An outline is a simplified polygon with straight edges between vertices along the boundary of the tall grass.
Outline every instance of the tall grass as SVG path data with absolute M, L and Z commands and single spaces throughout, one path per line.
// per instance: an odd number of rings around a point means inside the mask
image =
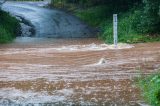
M 20 32 L 20 27 L 19 23 L 16 18 L 13 17 L 9 15 L 10 14 L 5 12 L 1 10 L 0 11 L 0 43 L 6 43 L 12 41 L 17 35 L 18 37 L 19 30 Z

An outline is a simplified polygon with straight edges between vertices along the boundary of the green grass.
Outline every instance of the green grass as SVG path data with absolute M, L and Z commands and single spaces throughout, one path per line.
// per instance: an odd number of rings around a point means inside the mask
M 10 42 L 18 35 L 20 28 L 19 21 L 18 23 L 17 19 L 11 16 L 7 13 L 3 11 L 0 10 L 0 43 L 6 43 Z
M 155 106 L 160 106 L 160 75 L 159 73 L 157 74 L 151 75 L 147 77 L 142 78 L 140 79 L 138 84 L 142 92 L 142 96 L 144 97 L 145 101 L 149 103 L 150 105 Z
M 137 29 L 139 30 L 141 30 L 141 28 L 138 29 L 139 28 L 135 27 L 140 21 L 140 20 L 141 19 L 136 17 L 140 17 L 137 11 L 129 10 L 131 11 L 120 13 L 118 15 L 118 38 L 119 42 L 128 43 L 136 43 L 149 42 L 160 41 L 160 36 L 149 36 L 146 34 L 138 32 Z M 101 32 L 99 38 L 103 40 L 107 43 L 113 43 L 113 24 L 112 15 L 113 15 L 111 11 L 113 11 L 110 7 L 102 6 L 95 6 L 97 7 L 88 8 L 90 9 L 80 10 L 76 11 L 76 15 L 81 19 L 87 23 L 92 26 L 97 27 L 101 29 Z

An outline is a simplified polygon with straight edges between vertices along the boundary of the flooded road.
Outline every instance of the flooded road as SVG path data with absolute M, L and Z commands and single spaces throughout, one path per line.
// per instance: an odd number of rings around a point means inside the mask
M 157 72 L 160 68 L 160 43 L 151 43 L 130 45 L 126 44 L 119 44 L 116 50 L 113 45 L 108 45 L 97 39 L 93 38 L 89 38 L 92 31 L 88 27 L 88 26 L 81 22 L 76 18 L 60 11 L 47 9 L 40 7 L 44 5 L 44 3 L 22 2 L 8 2 L 1 8 L 17 16 L 21 16 L 26 19 L 31 21 L 36 30 L 36 38 L 24 37 L 17 37 L 14 42 L 10 44 L 4 44 L 0 46 L 0 106 L 54 106 L 73 105 L 108 106 L 145 106 L 140 95 L 140 90 L 135 85 L 134 80 L 142 74 L 149 74 Z M 58 39 L 46 38 L 49 37 L 70 37 L 69 39 Z M 81 39 L 75 39 L 76 37 L 81 37 Z M 71 36 L 75 38 L 71 39 Z
M 36 106 L 42 106 L 46 103 L 56 104 L 61 105 L 90 105 L 119 106 L 143 106 L 143 101 L 140 95 L 140 90 L 134 85 L 134 79 L 142 74 L 148 74 L 152 73 L 157 72 L 160 67 L 160 43 L 151 43 L 130 45 L 122 44 L 119 45 L 118 49 L 114 49 L 113 45 L 107 45 L 100 41 L 96 39 L 91 38 L 85 39 L 57 39 L 31 38 L 18 38 L 11 44 L 0 45 L 0 102 L 1 103 L 20 104 L 24 105 L 28 103 L 32 103 Z

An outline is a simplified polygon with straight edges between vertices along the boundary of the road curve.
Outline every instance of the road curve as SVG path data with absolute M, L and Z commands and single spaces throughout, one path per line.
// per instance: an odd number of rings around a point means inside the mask
M 32 23 L 35 28 L 36 32 L 36 37 L 63 38 L 79 38 L 94 37 L 94 31 L 87 25 L 74 16 L 58 10 L 52 9 L 43 8 L 42 6 L 46 4 L 45 2 L 13 2 L 9 1 L 11 2 L 6 2 L 2 7 L 3 10 L 7 11 L 16 16 L 19 16 L 24 18 Z

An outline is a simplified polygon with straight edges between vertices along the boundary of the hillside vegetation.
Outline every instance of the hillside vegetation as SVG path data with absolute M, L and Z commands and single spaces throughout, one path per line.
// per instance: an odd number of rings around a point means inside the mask
M 99 37 L 99 38 L 103 39 L 106 43 L 112 43 L 113 39 L 113 32 L 112 15 L 116 13 L 117 15 L 118 13 L 118 34 L 119 40 L 120 42 L 133 43 L 143 42 L 160 41 L 160 0 L 109 0 L 52 0 L 52 6 L 60 8 L 64 8 L 74 13 L 81 19 L 91 25 L 98 28 L 100 30 Z
M 1 10 L 0 11 L 0 43 L 5 43 L 10 42 L 18 35 L 20 28 L 19 22 L 13 17 L 11 16 L 7 13 Z

